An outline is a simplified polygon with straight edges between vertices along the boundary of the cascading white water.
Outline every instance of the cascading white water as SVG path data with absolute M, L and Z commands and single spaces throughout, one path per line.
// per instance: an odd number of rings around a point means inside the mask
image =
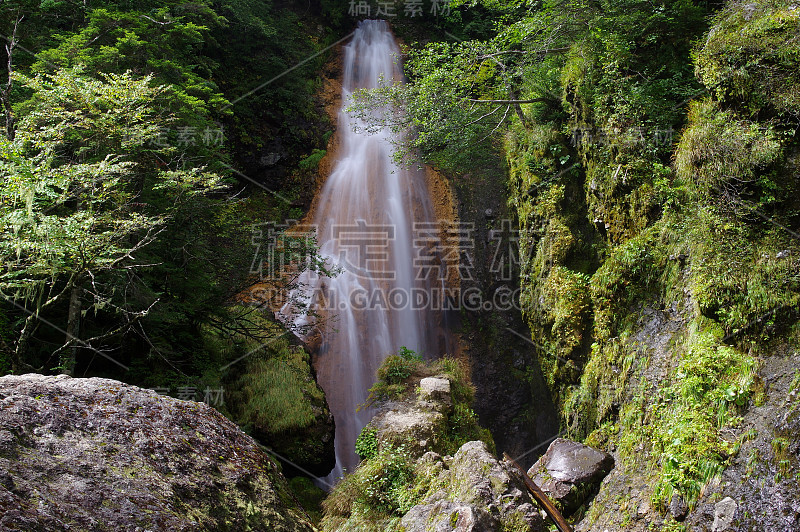
M 352 471 L 359 462 L 354 450 L 355 439 L 374 413 L 368 409 L 356 410 L 366 401 L 368 389 L 375 380 L 378 367 L 386 357 L 404 346 L 430 358 L 440 356 L 439 315 L 429 307 L 414 304 L 413 295 L 431 291 L 431 283 L 438 288 L 442 279 L 422 279 L 414 259 L 420 256 L 421 246 L 416 245 L 420 227 L 431 229 L 435 223 L 424 172 L 406 168 L 393 160 L 395 138 L 389 128 L 365 134 L 365 125 L 344 110 L 355 90 L 403 80 L 398 64 L 399 49 L 385 21 L 367 20 L 360 23 L 351 42 L 344 48 L 343 107 L 338 116 L 339 149 L 334 167 L 318 196 L 312 218 L 321 255 L 328 263 L 338 265 L 342 272 L 332 279 L 306 275 L 299 280 L 305 285 L 305 296 L 312 306 L 319 304 L 319 294 L 323 294 L 330 307 L 312 309 L 325 317 L 316 364 L 318 380 L 325 392 L 336 422 L 336 467 L 327 479 L 334 481 L 346 470 Z M 376 109 L 375 113 L 394 112 L 390 109 Z

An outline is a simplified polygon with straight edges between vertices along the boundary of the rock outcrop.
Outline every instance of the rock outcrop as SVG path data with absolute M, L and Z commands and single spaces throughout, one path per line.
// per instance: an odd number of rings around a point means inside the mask
M 420 391 L 415 400 L 391 401 L 382 406 L 369 425 L 375 429 L 379 448 L 407 444 L 408 450 L 416 459 L 429 451 L 441 451 L 440 447 L 447 429 L 446 424 L 447 420 L 446 415 L 452 408 L 449 379 L 439 377 L 428 377 L 420 380 Z
M 457 530 L 461 532 L 505 530 L 536 531 L 547 529 L 536 505 L 531 499 L 519 474 L 509 464 L 497 460 L 482 441 L 466 442 L 453 456 L 440 456 L 433 452 L 426 453 L 418 463 L 416 472 L 417 478 L 427 478 L 430 483 L 432 494 L 404 515 L 400 525 L 408 532 L 443 531 Z
M 568 515 L 577 510 L 590 494 L 598 489 L 601 482 L 614 466 L 614 458 L 606 453 L 573 441 L 558 438 L 551 443 L 546 452 L 529 470 L 528 474 L 541 489 L 557 503 L 563 513 Z
M 427 496 L 404 515 L 400 524 L 408 532 L 433 530 L 440 531 L 482 531 L 505 530 L 536 531 L 545 529 L 543 521 L 520 476 L 510 465 L 497 460 L 483 441 L 471 441 L 463 444 L 452 457 L 438 455 L 447 429 L 447 416 L 453 409 L 450 380 L 443 376 L 422 378 L 417 392 L 403 400 L 387 403 L 369 424 L 375 428 L 379 447 L 405 444 L 408 452 L 417 459 L 415 471 L 418 486 L 427 486 Z
M 512 532 L 537 532 L 548 530 L 539 509 L 528 493 L 521 474 L 516 467 L 496 458 L 490 433 L 480 427 L 468 404 L 471 397 L 465 391 L 466 375 L 452 368 L 453 360 L 446 364 L 420 369 L 420 373 L 430 375 L 407 383 L 406 392 L 382 404 L 360 438 L 364 459 L 355 471 L 338 485 L 323 504 L 326 512 L 320 526 L 327 532 L 346 530 L 396 530 L 406 532 Z
M 433 494 L 406 513 L 400 524 L 409 532 L 434 530 L 439 531 L 499 531 L 503 530 L 538 531 L 547 529 L 538 509 L 530 497 L 519 474 L 509 464 L 497 460 L 489 451 L 485 443 L 480 441 L 473 441 L 464 444 L 452 457 L 428 453 L 419 462 L 416 471 L 418 478 L 430 477 Z
M 123 531 L 168 530 L 172 531 L 231 530 L 309 531 L 314 529 L 292 498 L 277 466 L 249 436 L 211 407 L 201 403 L 177 400 L 113 380 L 94 378 L 87 379 L 33 375 L 0 377 L 0 530 L 72 530 Z

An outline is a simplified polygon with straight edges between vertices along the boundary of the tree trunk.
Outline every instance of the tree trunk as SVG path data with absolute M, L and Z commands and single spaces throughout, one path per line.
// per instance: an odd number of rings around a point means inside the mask
M 24 16 L 20 15 L 15 22 L 13 30 L 8 44 L 4 45 L 7 55 L 7 81 L 6 85 L 0 93 L 0 98 L 5 112 L 6 120 L 6 134 L 9 140 L 13 140 L 15 135 L 15 120 L 11 100 L 11 91 L 13 83 L 13 52 L 18 43 L 17 38 L 17 32 L 19 23 L 23 20 Z
M 26 319 L 16 343 L 15 348 L 12 354 L 12 372 L 15 374 L 21 374 L 35 371 L 34 368 L 26 362 L 29 341 L 38 325 L 38 321 L 34 315 L 30 315 Z
M 81 302 L 80 297 L 82 289 L 76 285 L 71 290 L 66 331 L 66 341 L 69 345 L 64 351 L 60 358 L 60 366 L 62 373 L 72 376 L 74 375 L 77 353 L 79 348 L 78 341 L 78 337 L 80 325 L 81 310 Z

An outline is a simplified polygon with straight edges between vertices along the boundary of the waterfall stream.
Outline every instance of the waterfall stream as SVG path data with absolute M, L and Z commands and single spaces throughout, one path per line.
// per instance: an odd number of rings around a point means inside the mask
M 351 42 L 344 48 L 342 108 L 338 115 L 339 148 L 333 168 L 319 193 L 310 217 L 316 228 L 320 253 L 328 263 L 338 266 L 341 272 L 333 278 L 306 276 L 302 280 L 306 299 L 315 312 L 324 317 L 316 363 L 318 380 L 325 392 L 336 423 L 335 447 L 337 463 L 327 480 L 333 481 L 342 476 L 344 470 L 352 471 L 359 461 L 353 447 L 358 434 L 374 414 L 369 408 L 357 409 L 364 403 L 382 360 L 404 346 L 432 359 L 444 354 L 440 314 L 420 299 L 442 285 L 441 275 L 423 275 L 419 266 L 424 263 L 423 248 L 430 250 L 430 239 L 439 237 L 424 171 L 397 164 L 393 158 L 397 137 L 388 127 L 366 133 L 365 124 L 345 111 L 354 91 L 402 80 L 398 46 L 385 21 L 365 20 L 360 23 Z M 325 308 L 318 307 L 319 294 L 324 294 Z M 394 112 L 390 109 L 374 109 L 374 113 Z

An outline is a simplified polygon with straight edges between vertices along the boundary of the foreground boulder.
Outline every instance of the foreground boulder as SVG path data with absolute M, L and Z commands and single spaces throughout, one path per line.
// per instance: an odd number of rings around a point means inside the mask
M 250 437 L 212 408 L 202 403 L 178 400 L 112 380 L 95 378 L 85 379 L 31 375 L 0 377 L 0 530 L 120 530 L 141 531 L 248 530 L 307 531 L 314 530 L 299 507 L 293 502 L 278 468 Z
M 568 515 L 577 510 L 588 497 L 599 488 L 601 481 L 614 468 L 614 458 L 610 455 L 579 443 L 561 438 L 558 438 L 551 443 L 546 452 L 529 470 L 528 474 L 541 488 L 549 496 L 554 500 L 564 514 Z

